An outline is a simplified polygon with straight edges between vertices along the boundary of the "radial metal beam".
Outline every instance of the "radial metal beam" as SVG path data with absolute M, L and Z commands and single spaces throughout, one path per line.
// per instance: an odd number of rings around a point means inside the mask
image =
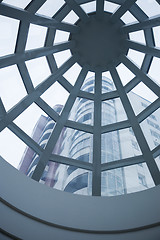
M 153 81 L 143 72 L 130 60 L 125 56 L 123 55 L 120 57 L 123 64 L 129 69 L 140 79 L 141 79 L 142 82 L 148 87 L 159 97 L 160 97 L 160 87 Z
M 92 195 L 95 196 L 101 196 L 101 99 L 102 81 L 102 73 L 98 68 L 95 73 L 95 86 L 94 105 L 94 117 L 93 136 L 93 162 L 92 181 Z
M 138 122 L 140 123 L 148 117 L 158 109 L 160 108 L 160 98 L 159 98 L 152 103 L 140 113 L 137 115 Z
M 101 169 L 102 171 L 106 171 L 118 168 L 130 166 L 141 163 L 144 163 L 145 161 L 143 156 L 141 155 L 142 156 L 137 156 L 124 159 L 119 160 L 106 163 L 104 163 L 101 165 Z
M 103 18 L 104 10 L 104 0 L 96 0 L 96 15 L 97 19 L 99 19 Z
M 89 17 L 88 19 L 88 16 L 83 9 L 79 6 L 75 0 L 65 0 L 65 1 L 74 12 L 78 15 L 81 20 L 85 22 L 88 21 Z
M 123 33 L 129 33 L 145 29 L 154 27 L 159 26 L 160 26 L 160 15 L 159 15 L 152 17 L 145 20 L 141 22 L 137 23 L 123 25 L 122 28 Z
M 54 46 L 48 47 L 44 47 L 36 49 L 30 50 L 24 51 L 26 52 L 17 53 L 5 56 L 0 58 L 0 68 L 1 68 L 15 64 L 18 64 L 32 59 L 37 58 L 48 55 L 62 51 L 67 50 L 65 49 L 70 49 L 75 46 L 73 41 L 68 41 L 70 42 L 66 42 L 59 44 L 55 44 Z
M 138 51 L 148 54 L 152 56 L 154 56 L 160 58 L 160 49 L 155 47 L 150 47 L 146 45 L 139 43 L 129 40 L 126 40 L 126 46 L 127 46 L 132 49 Z
M 6 111 L 3 103 L 1 97 L 0 100 L 0 119 L 4 117 L 6 115 Z
M 78 168 L 82 168 L 83 169 L 92 171 L 93 168 L 91 163 L 85 162 L 78 160 L 62 156 L 54 154 L 53 154 L 49 157 L 49 161 L 51 161 L 56 162 L 61 164 L 65 164 L 78 167 Z
M 12 121 L 17 117 L 26 109 L 43 94 L 57 79 L 57 78 L 65 73 L 71 66 L 75 64 L 76 60 L 74 57 L 71 57 L 68 61 L 63 64 L 55 73 L 50 76 L 35 88 L 35 90 L 33 91 L 25 97 L 18 103 L 7 113 L 5 117 L 1 119 L 0 124 L 0 131 L 1 131 Z
M 35 152 L 38 154 L 41 154 L 43 150 L 41 146 L 39 145 L 30 137 L 21 129 L 14 123 L 13 122 L 11 123 L 7 126 L 8 128 L 9 129 L 17 136 L 28 146 Z
M 54 111 L 54 109 L 49 106 L 43 99 L 39 97 L 35 102 L 46 114 L 56 122 L 59 121 L 59 117 L 58 113 Z
M 127 115 L 128 119 L 130 122 L 132 128 L 143 155 L 152 177 L 155 184 L 156 185 L 160 184 L 160 173 L 158 168 L 155 162 L 153 157 L 146 140 L 142 131 L 140 127 L 137 119 L 135 115 L 129 100 L 125 92 L 122 84 L 116 69 L 112 65 L 110 68 L 110 72 L 116 87 L 119 93 L 122 103 Z
M 34 89 L 34 87 L 29 74 L 28 71 L 28 70 L 25 63 L 21 62 L 23 63 L 18 64 L 17 66 L 20 73 L 21 77 L 23 81 L 23 83 L 28 94 L 32 92 Z
M 22 21 L 46 27 L 57 28 L 57 29 L 69 32 L 76 32 L 78 31 L 78 27 L 76 25 L 72 25 L 72 24 L 58 22 L 58 21 L 52 18 L 36 15 L 25 10 L 16 8 L 2 3 L 0 5 L 0 14 L 4 16 L 9 17 Z
M 34 13 L 38 11 L 38 9 L 48 0 L 33 0 L 27 5 L 28 6 L 24 9 L 32 13 Z
M 39 181 L 42 175 L 46 165 L 50 157 L 55 146 L 59 136 L 67 120 L 71 109 L 73 105 L 77 95 L 81 87 L 86 76 L 88 71 L 86 68 L 82 68 L 82 69 L 71 93 L 64 107 L 60 116 L 59 120 L 55 126 L 48 141 L 44 151 L 40 156 L 40 158 L 38 163 L 33 173 L 32 178 L 37 181 Z
M 112 22 L 115 22 L 123 16 L 127 10 L 129 10 L 131 7 L 137 0 L 128 0 L 130 1 L 126 0 L 118 9 L 115 13 L 112 14 L 111 18 Z

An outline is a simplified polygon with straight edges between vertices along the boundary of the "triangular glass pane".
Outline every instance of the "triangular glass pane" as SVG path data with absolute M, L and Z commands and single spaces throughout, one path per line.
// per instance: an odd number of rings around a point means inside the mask
M 141 127 L 145 137 L 151 150 L 152 150 L 158 146 L 160 145 L 160 108 L 157 110 L 152 114 L 148 117 L 142 122 L 140 124 Z
M 83 98 L 78 98 L 80 97 L 76 98 L 75 102 L 70 112 L 69 120 L 70 120 L 86 124 L 93 125 L 94 113 L 94 101 Z
M 69 59 L 72 55 L 70 50 L 66 50 L 64 51 L 63 51 L 53 54 L 54 58 L 55 56 L 56 63 L 58 67 L 58 68 Z
M 160 154 L 159 156 L 155 158 L 155 161 L 159 169 L 160 172 Z
M 26 91 L 21 78 L 20 74 L 16 65 L 13 65 L 5 68 L 1 68 L 0 71 L 0 94 L 1 98 L 6 110 L 7 111 L 20 101 L 20 100 L 26 96 Z
M 1 34 L 0 39 L 0 57 L 3 56 L 14 53 L 16 42 L 18 30 L 19 24 L 19 20 L 18 20 L 11 18 L 3 16 L 0 16 L 0 30 Z
M 31 59 L 33 60 L 26 61 L 26 65 L 32 81 L 34 86 L 35 87 L 48 77 L 52 74 L 51 73 L 47 62 L 46 57 L 39 57 L 41 58 Z
M 70 69 L 69 67 L 69 70 L 64 73 L 63 76 L 73 85 L 74 85 L 77 79 L 82 68 L 81 68 L 79 64 L 75 63 Z
M 34 24 L 30 24 L 29 29 L 27 41 L 25 50 L 26 49 L 27 50 L 43 47 L 44 45 L 45 39 L 46 37 L 47 27 L 39 26 Z
M 93 138 L 92 134 L 74 129 L 68 128 L 63 128 L 62 132 L 61 133 L 54 149 L 53 152 L 55 154 L 74 159 L 85 162 L 92 162 L 93 144 Z
M 126 158 L 137 156 L 142 154 L 132 128 L 128 128 L 120 130 L 119 130 L 106 133 L 102 134 L 101 141 L 101 162 L 103 163 L 110 162 Z
M 134 111 L 137 116 L 142 110 L 148 106 L 157 99 L 157 97 L 145 84 L 141 82 L 127 94 Z
M 102 102 L 102 113 L 101 118 L 102 126 L 118 122 L 122 121 L 127 120 L 127 116 L 125 112 L 124 108 L 120 99 L 121 98 L 116 98 L 114 99 L 113 99 L 105 101 Z
M 62 105 L 62 109 L 65 104 L 68 98 L 69 94 L 60 84 L 56 81 L 53 85 L 44 92 L 41 96 L 42 99 L 52 108 L 56 105 Z M 61 112 L 56 112 L 58 113 L 62 112 L 60 111 Z
M 136 76 L 125 66 L 125 65 L 121 63 L 122 64 L 119 64 L 116 68 L 117 70 L 123 85 L 125 85 Z

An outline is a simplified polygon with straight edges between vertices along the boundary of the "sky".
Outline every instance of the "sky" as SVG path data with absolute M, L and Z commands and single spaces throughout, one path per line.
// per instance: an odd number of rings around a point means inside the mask
M 12 66 L 0 69 L 0 95 L 7 112 L 27 94 L 21 78 L 20 74 L 16 65 L 12 65 Z M 0 155 L 15 167 L 17 167 L 25 150 L 26 146 L 21 140 L 8 129 L 4 129 L 0 134 Z M 0 57 L 14 53 L 19 23 L 19 21 L 11 18 L 0 16 L 0 32 L 4 34 L 0 34 Z M 25 110 L 14 122 L 30 136 L 32 135 L 32 131 L 37 121 L 42 114 L 46 115 L 34 102 L 30 107 Z M 34 87 L 35 87 L 48 77 L 51 73 L 45 57 L 26 61 L 26 65 L 32 80 Z M 60 104 L 64 105 L 69 95 L 67 91 L 56 81 L 41 97 L 52 107 L 56 104 Z M 30 24 L 29 32 L 25 51 L 28 50 L 43 47 L 47 30 L 47 28 Z M 160 7 L 155 0 L 138 0 L 136 3 L 140 6 L 149 17 L 151 17 L 160 13 Z M 38 14 L 41 14 L 50 17 L 64 4 L 63 0 L 54 1 L 54 8 L 53 5 L 53 0 L 49 0 L 38 10 Z M 133 90 L 135 93 L 152 102 L 156 99 L 155 94 L 142 84 L 138 84 Z M 148 75 L 155 81 L 160 84 L 160 59 L 155 57 L 154 58 Z M 116 68 L 124 86 L 135 76 L 122 63 Z M 73 86 L 82 68 L 76 63 L 71 69 L 64 74 L 64 76 Z M 145 54 L 130 49 L 127 56 L 139 66 L 140 68 Z M 71 55 L 71 51 L 67 50 L 66 51 L 54 54 L 58 67 L 62 65 Z M 4 0 L 3 2 L 12 5 L 16 7 L 25 8 L 30 1 L 31 0 Z M 131 40 L 145 44 L 145 40 L 143 31 L 138 31 L 129 35 Z M 69 34 L 61 31 L 56 31 L 55 43 L 63 42 L 68 40 Z M 137 21 L 130 12 L 126 12 L 121 18 L 126 24 Z M 160 27 L 153 28 L 156 47 L 160 47 Z M 73 23 L 77 21 L 78 17 L 72 10 L 64 20 L 65 22 Z M 96 7 L 96 2 L 81 5 L 87 13 L 94 11 Z M 113 12 L 117 9 L 118 5 L 105 1 L 105 10 Z M 108 77 L 109 73 L 107 72 L 102 74 Z M 90 72 L 87 77 L 94 75 Z

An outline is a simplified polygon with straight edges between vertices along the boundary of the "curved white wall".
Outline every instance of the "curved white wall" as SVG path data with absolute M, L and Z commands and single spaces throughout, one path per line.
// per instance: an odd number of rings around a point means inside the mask
M 128 240 L 133 239 L 158 240 L 160 237 L 160 207 L 159 202 L 160 190 L 160 186 L 142 192 L 114 197 L 97 197 L 81 196 L 63 192 L 47 187 L 32 180 L 19 172 L 1 158 L 0 159 L 0 227 L 1 231 L 21 239 L 57 239 L 66 240 L 91 239 L 96 240 L 107 239 L 115 240 L 119 239 Z

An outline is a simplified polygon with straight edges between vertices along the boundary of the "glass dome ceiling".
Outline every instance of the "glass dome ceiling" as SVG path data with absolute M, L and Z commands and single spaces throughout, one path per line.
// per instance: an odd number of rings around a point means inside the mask
M 47 163 L 51 161 L 87 170 L 92 173 L 92 195 L 101 196 L 102 176 L 109 171 L 145 165 L 150 176 L 151 186 L 160 184 L 159 162 L 160 148 L 160 134 L 155 135 L 155 145 L 150 144 L 148 133 L 144 122 L 154 125 L 149 119 L 159 115 L 160 99 L 159 75 L 160 51 L 160 4 L 159 0 L 125 0 L 100 1 L 78 0 L 59 0 L 55 1 L 45 0 L 20 1 L 4 0 L 0 2 L 0 28 L 1 32 L 0 43 L 0 131 L 1 156 L 17 168 L 27 146 L 39 155 L 39 161 L 31 177 L 37 181 L 41 179 Z M 67 156 L 57 155 L 52 152 L 64 127 L 70 129 L 81 131 L 93 135 L 92 162 L 87 162 L 74 159 Z M 133 133 L 140 150 L 140 154 L 128 155 L 119 159 L 103 162 L 101 161 L 103 153 L 102 149 L 103 141 L 103 136 L 115 131 L 123 132 L 127 129 Z M 70 114 L 77 98 L 86 99 L 94 103 L 93 114 L 93 125 L 79 122 L 70 118 Z M 33 139 L 32 131 L 41 115 L 49 117 L 55 122 L 55 126 L 44 148 Z M 120 102 L 127 117 L 105 124 L 102 113 L 104 104 L 113 99 Z M 131 97 L 132 91 L 148 102 L 140 108 L 135 105 L 136 100 Z M 90 77 L 95 79 L 93 91 L 87 92 L 84 87 L 85 81 Z M 109 91 L 104 92 L 102 81 L 106 76 L 114 87 Z M 59 114 L 53 107 L 57 104 L 63 104 L 63 109 Z M 143 182 L 141 175 L 139 180 Z

